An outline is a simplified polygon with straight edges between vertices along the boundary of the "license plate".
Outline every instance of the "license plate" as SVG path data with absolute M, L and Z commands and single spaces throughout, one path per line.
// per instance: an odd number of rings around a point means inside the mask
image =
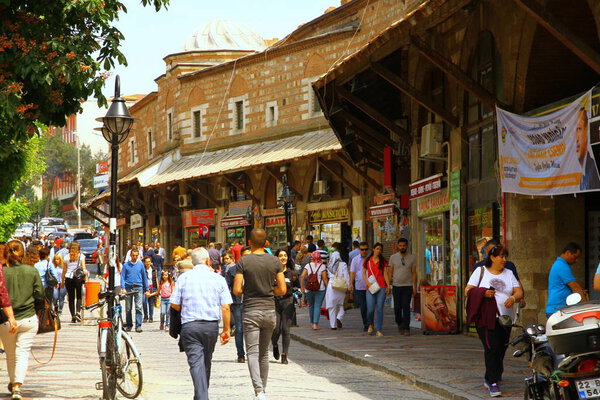
M 580 399 L 595 399 L 600 398 L 600 378 L 593 379 L 581 380 L 576 381 L 577 390 Z

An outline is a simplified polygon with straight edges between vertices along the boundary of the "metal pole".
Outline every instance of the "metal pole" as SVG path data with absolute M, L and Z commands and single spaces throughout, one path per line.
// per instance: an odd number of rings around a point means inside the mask
M 110 186 L 111 194 L 110 199 L 109 232 L 109 279 L 108 290 L 111 295 L 114 291 L 115 274 L 117 258 L 117 246 L 116 242 L 117 228 L 116 224 L 117 214 L 117 188 L 118 166 L 118 152 L 119 146 L 117 133 L 112 133 L 111 150 L 111 169 Z M 113 312 L 114 300 L 112 296 L 108 296 L 108 318 L 112 320 Z
M 291 249 L 292 243 L 291 219 L 290 216 L 289 203 L 285 201 L 284 202 L 284 212 L 285 214 L 286 232 L 288 249 Z
M 81 199 L 81 178 L 80 155 L 79 138 L 77 133 L 76 137 L 77 157 L 77 214 L 78 228 L 81 229 L 81 203 L 80 205 Z

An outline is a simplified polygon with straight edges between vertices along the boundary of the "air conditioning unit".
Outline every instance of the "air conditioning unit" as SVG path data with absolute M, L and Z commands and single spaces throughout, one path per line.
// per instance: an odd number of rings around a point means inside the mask
M 183 208 L 191 206 L 191 195 L 189 194 L 185 194 L 183 195 L 179 195 L 179 207 Z
M 421 133 L 420 154 L 421 157 L 436 156 L 442 156 L 443 129 L 443 125 L 440 123 L 431 123 L 423 126 Z
M 328 194 L 329 190 L 328 182 L 324 180 L 319 180 L 314 182 L 313 187 L 313 194 L 316 196 L 324 195 Z
M 225 186 L 221 186 L 217 188 L 216 196 L 216 200 L 218 201 L 222 201 L 230 199 L 229 198 L 229 191 L 230 193 L 229 187 Z

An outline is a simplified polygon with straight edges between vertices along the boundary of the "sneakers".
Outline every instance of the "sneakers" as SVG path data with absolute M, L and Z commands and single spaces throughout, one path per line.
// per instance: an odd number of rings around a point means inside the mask
M 255 400 L 267 400 L 266 394 L 264 392 L 260 392 L 257 396 L 256 394 Z
M 275 360 L 279 360 L 280 356 L 280 353 L 277 345 L 274 345 L 273 348 L 273 355 L 275 359 Z
M 143 332 L 142 328 L 137 328 L 134 330 L 138 333 L 142 333 Z
M 238 356 L 237 359 L 237 363 L 245 363 L 245 357 L 243 356 Z
M 342 321 L 338 319 L 336 319 L 336 327 L 341 329 L 343 326 Z
M 124 327 L 124 331 L 126 332 L 130 332 L 132 329 L 132 327 Z
M 149 318 L 148 321 L 148 323 L 153 323 L 153 318 Z
M 384 336 L 382 332 L 381 331 L 377 331 L 375 336 L 379 337 L 383 337 Z
M 146 318 L 143 318 L 143 323 L 147 323 L 148 322 L 148 318 L 144 317 Z
M 404 330 L 403 335 L 406 336 L 410 336 L 410 330 L 408 329 L 406 330 Z
M 484 385 L 489 391 L 491 397 L 500 397 L 502 394 L 499 385 L 496 383 L 489 384 L 487 381 L 484 381 Z
M 374 330 L 372 325 L 370 325 L 367 330 L 367 334 L 370 335 L 374 334 L 373 333 L 373 329 Z
M 282 354 L 281 357 L 281 364 L 288 364 L 287 356 L 286 354 Z

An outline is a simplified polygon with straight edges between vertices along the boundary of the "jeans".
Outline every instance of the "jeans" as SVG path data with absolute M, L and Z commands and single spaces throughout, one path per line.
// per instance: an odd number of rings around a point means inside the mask
M 153 319 L 154 305 L 154 301 L 155 297 L 149 297 L 149 298 L 144 295 L 143 298 L 143 314 L 145 319 Z
M 135 302 L 135 325 L 136 329 L 141 328 L 142 324 L 142 308 L 144 293 L 142 287 L 130 287 L 126 288 L 126 292 L 135 291 L 136 293 L 126 298 L 126 322 L 125 326 L 129 328 L 133 328 L 132 313 L 132 308 L 134 300 Z
M 404 330 L 410 330 L 410 320 L 411 316 L 410 311 L 410 304 L 412 296 L 413 286 L 392 286 L 392 292 L 394 304 L 394 308 L 395 320 L 396 324 Z
M 62 311 L 64 304 L 64 300 L 67 293 L 66 288 L 62 287 L 64 288 L 55 288 L 54 291 L 54 302 L 55 308 L 59 314 L 63 312 Z
M 238 357 L 242 357 L 245 356 L 244 346 L 243 325 L 243 304 L 236 304 L 234 303 L 230 305 L 232 320 L 235 330 L 235 343 Z
M 293 313 L 295 309 L 292 296 L 289 297 L 275 300 L 276 310 L 276 323 L 271 340 L 274 347 L 278 346 L 279 337 L 282 336 L 282 353 L 287 355 L 290 341 L 290 329 L 292 321 Z
M 160 324 L 167 328 L 169 327 L 170 319 L 170 313 L 169 309 L 170 303 L 170 297 L 161 297 L 160 319 Z
M 269 365 L 269 357 L 268 352 L 269 346 L 276 321 L 276 315 L 275 310 L 244 310 L 243 317 L 243 331 L 249 370 L 253 386 L 256 393 L 264 392 L 267 384 Z
M 320 290 L 318 291 L 306 291 L 306 299 L 309 305 L 309 315 L 311 323 L 318 324 L 320 317 L 320 311 L 325 295 L 325 290 Z
M 218 321 L 191 321 L 182 325 L 181 332 L 181 343 L 187 357 L 194 386 L 194 400 L 209 400 L 208 392 L 210 377 L 212 357 L 218 336 Z
M 28 367 L 28 360 L 31 348 L 38 330 L 38 319 L 36 314 L 31 317 L 25 318 L 17 321 L 17 334 L 9 334 L 10 326 L 8 322 L 0 325 L 0 338 L 2 341 L 6 355 L 7 366 L 10 383 L 24 383 L 25 377 Z
M 354 293 L 354 302 L 356 306 L 360 308 L 361 315 L 363 323 L 363 328 L 367 329 L 369 324 L 367 318 L 367 309 L 366 294 L 366 290 L 356 290 L 355 288 Z
M 382 331 L 384 301 L 386 297 L 386 292 L 385 288 L 381 288 L 377 293 L 373 295 L 367 289 L 366 293 L 367 313 L 367 319 L 368 325 L 374 325 L 374 320 L 375 312 L 377 313 L 376 318 L 377 319 L 376 324 L 375 331 Z
M 70 313 L 72 318 L 79 314 L 81 310 L 82 294 L 82 290 L 83 282 L 79 281 L 69 278 L 65 278 L 65 286 L 68 296 L 68 301 Z
M 503 369 L 503 362 L 505 354 L 510 337 L 510 328 L 507 329 L 500 325 L 497 319 L 496 322 L 495 330 L 488 330 L 485 328 L 477 328 L 477 332 L 484 348 L 484 355 L 486 371 L 485 372 L 485 380 L 490 384 L 497 383 L 502 379 Z

